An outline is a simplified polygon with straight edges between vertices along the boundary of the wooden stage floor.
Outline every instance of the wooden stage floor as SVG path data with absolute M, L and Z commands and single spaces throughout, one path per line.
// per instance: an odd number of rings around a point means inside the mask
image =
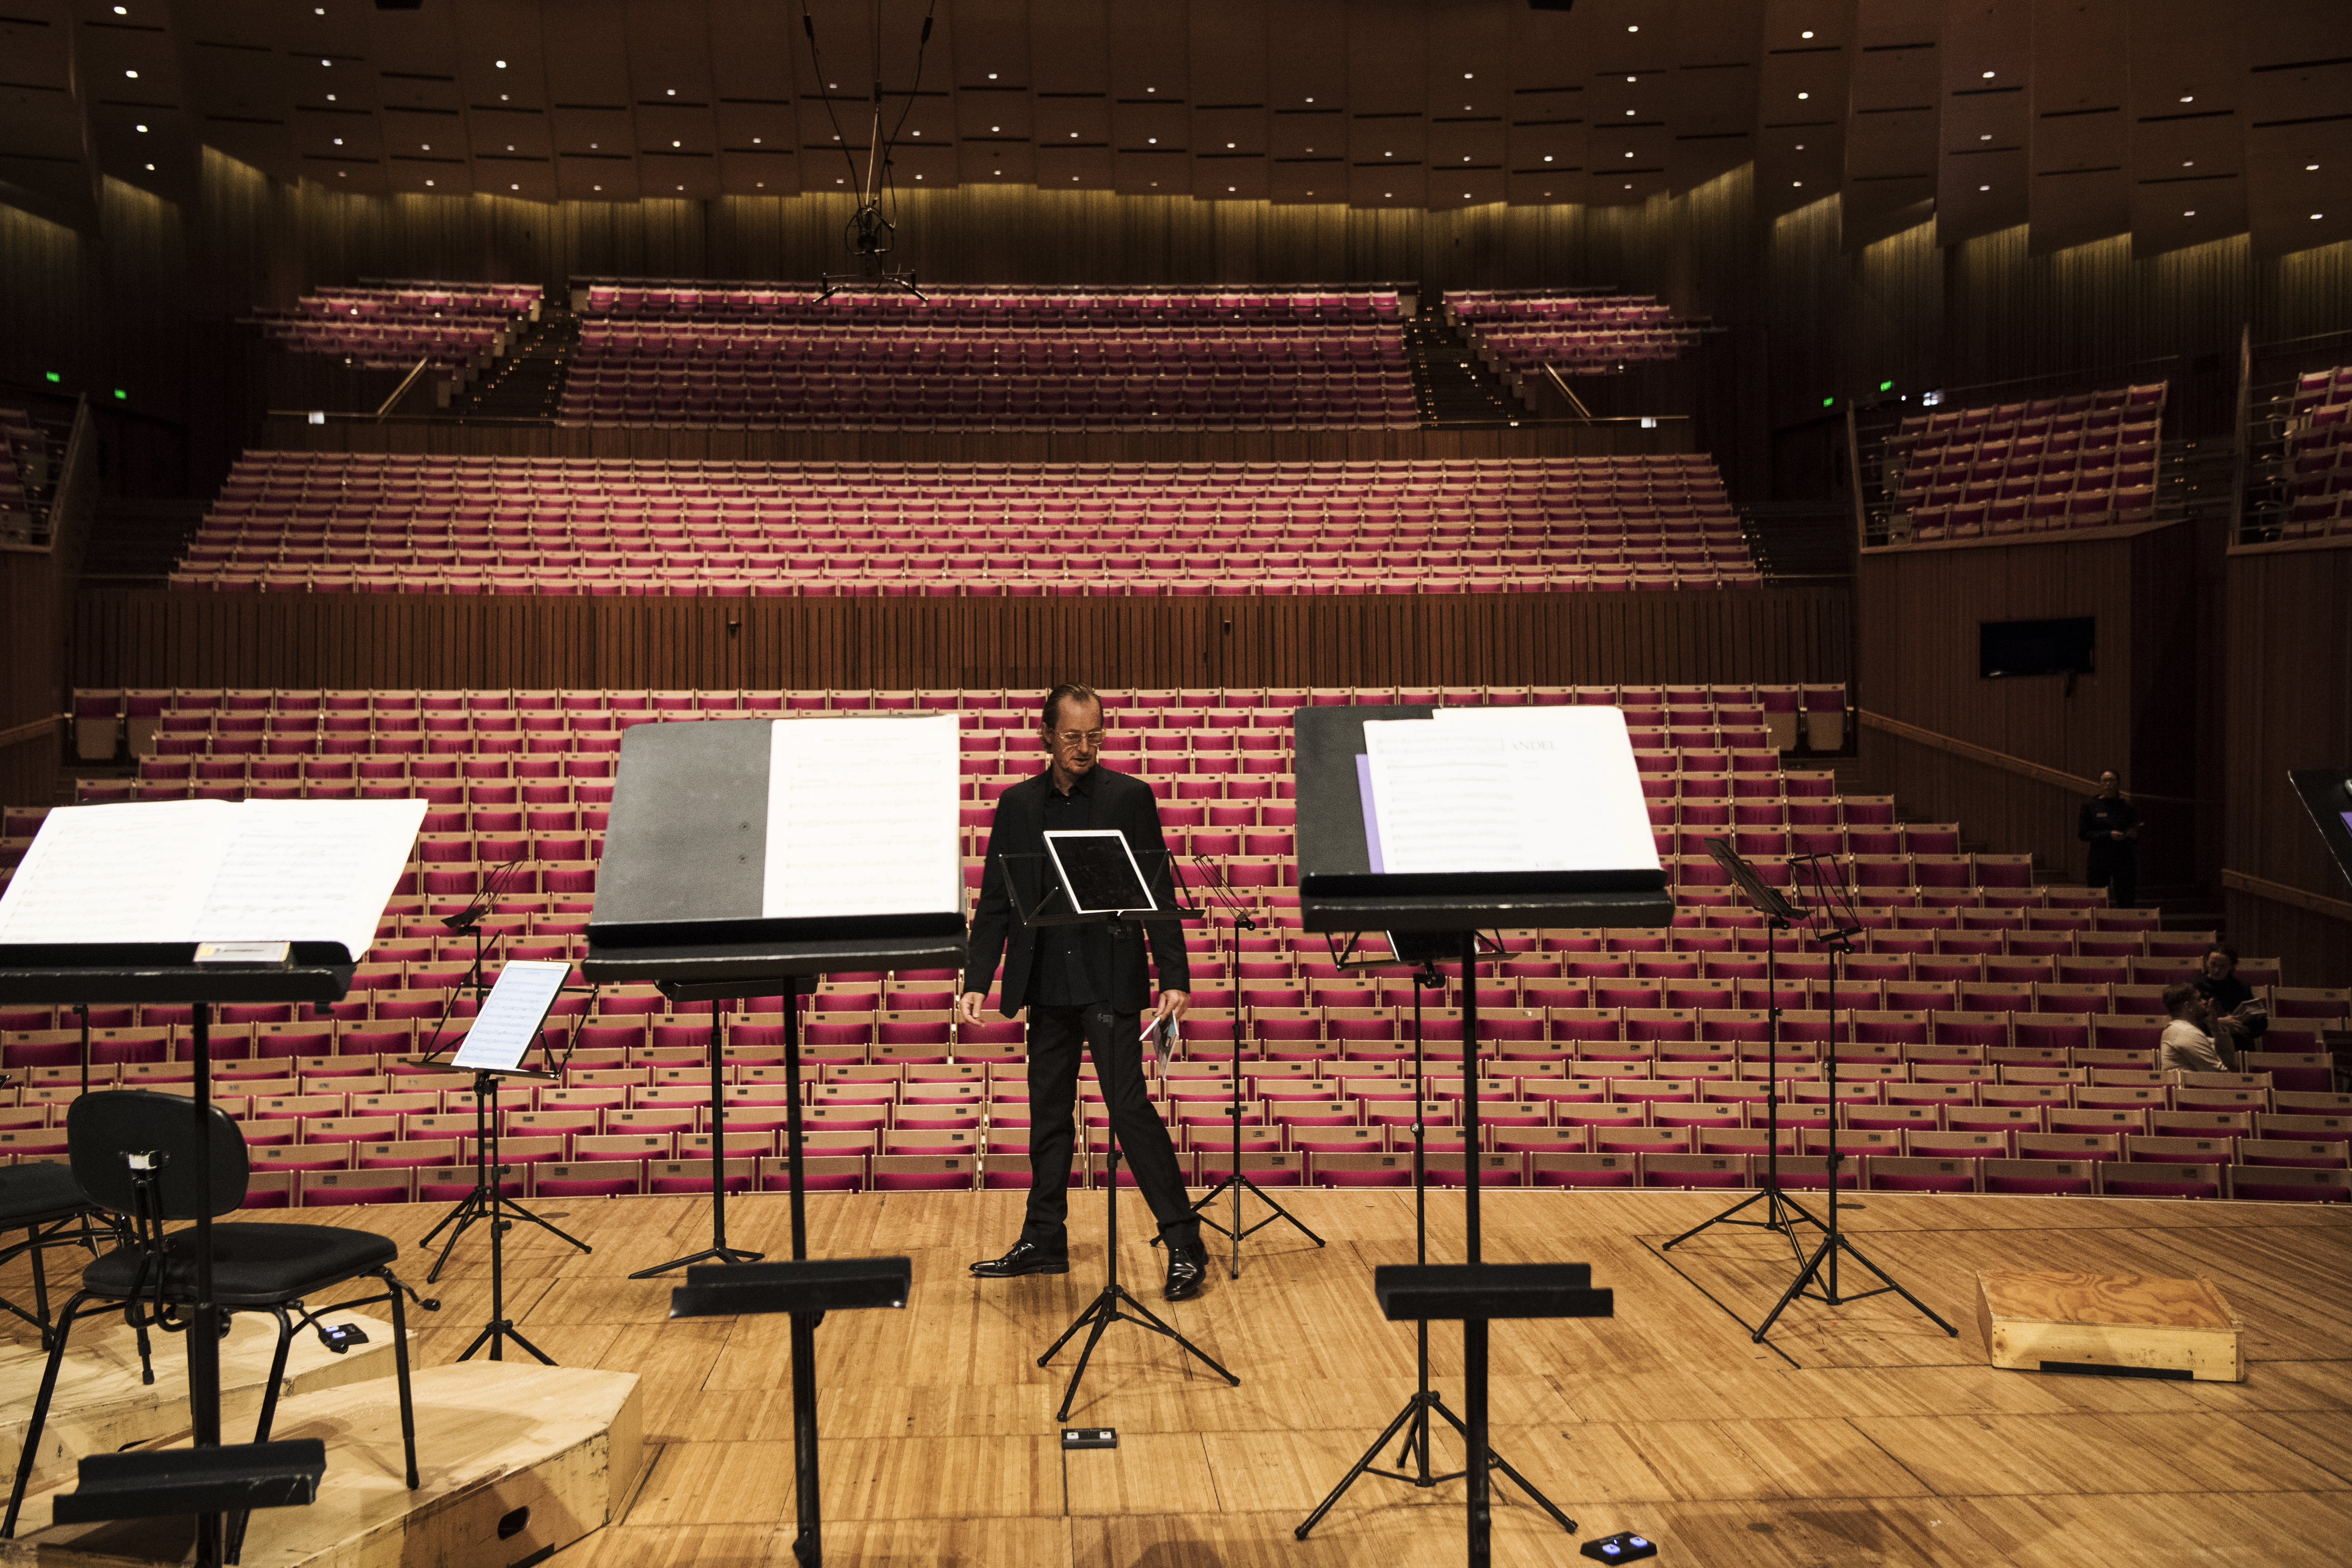
M 2352 1539 L 2352 1213 L 2302 1205 L 1866 1194 L 1847 1215 L 1854 1241 L 1961 1331 L 1950 1340 L 1893 1296 L 1832 1310 L 1800 1302 L 1762 1348 L 1726 1311 L 1757 1320 L 1793 1276 L 1786 1243 L 1759 1232 L 1715 1230 L 1662 1259 L 1654 1245 L 1726 1206 L 1721 1194 L 1498 1192 L 1483 1202 L 1488 1259 L 1587 1261 L 1617 1296 L 1614 1320 L 1495 1327 L 1495 1447 L 1582 1525 L 1573 1542 L 1511 1490 L 1497 1492 L 1496 1563 L 1572 1562 L 1574 1542 L 1628 1527 L 1656 1538 L 1664 1563 L 1764 1568 L 1882 1563 L 2072 1568 L 2347 1561 Z M 1285 1200 L 1331 1243 L 1321 1251 L 1279 1223 L 1247 1243 L 1238 1281 L 1219 1264 L 1202 1300 L 1172 1309 L 1159 1301 L 1159 1253 L 1131 1242 L 1121 1265 L 1137 1294 L 1244 1379 L 1230 1389 L 1143 1329 L 1114 1327 L 1088 1372 L 1070 1423 L 1117 1426 L 1118 1450 L 1061 1453 L 1055 1413 L 1074 1349 L 1043 1371 L 1034 1360 L 1102 1284 L 1100 1195 L 1073 1194 L 1073 1273 L 982 1285 L 964 1267 L 1013 1239 L 1018 1193 L 824 1195 L 810 1202 L 815 1255 L 910 1254 L 916 1284 L 908 1310 L 838 1313 L 819 1329 L 827 1560 L 837 1564 L 1002 1564 L 1008 1568 L 1317 1568 L 1460 1560 L 1464 1489 L 1362 1479 L 1305 1544 L 1291 1533 L 1412 1389 L 1413 1331 L 1379 1320 L 1370 1287 L 1374 1264 L 1412 1261 L 1411 1194 L 1308 1190 Z M 646 1467 L 625 1519 L 554 1558 L 561 1568 L 712 1568 L 790 1563 L 793 1477 L 787 1338 L 782 1319 L 667 1321 L 669 1283 L 624 1276 L 709 1242 L 708 1200 L 635 1197 L 536 1205 L 596 1247 L 586 1258 L 524 1226 L 509 1237 L 509 1309 L 559 1363 L 629 1370 L 644 1376 Z M 1975 1269 L 1997 1266 L 2209 1276 L 2247 1324 L 2248 1383 L 2193 1384 L 1992 1371 L 1975 1325 Z M 419 1336 L 421 1365 L 453 1360 L 488 1316 L 488 1238 L 476 1227 L 436 1290 L 446 1305 Z M 418 1285 L 428 1264 L 413 1247 L 439 1208 L 415 1205 L 287 1215 L 394 1235 Z M 785 1255 L 785 1200 L 752 1195 L 730 1203 L 730 1241 Z M 1461 1195 L 1432 1195 L 1432 1258 L 1459 1258 Z M 1458 1328 L 1432 1329 L 1437 1384 L 1459 1410 Z M 1121 1235 L 1146 1235 L 1141 1200 L 1127 1195 Z

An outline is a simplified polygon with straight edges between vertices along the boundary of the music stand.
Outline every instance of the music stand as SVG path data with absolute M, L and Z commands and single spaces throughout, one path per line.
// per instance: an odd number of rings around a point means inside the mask
M 1174 887 L 1163 858 L 1157 879 L 1173 907 L 1162 907 L 1118 829 L 1045 833 L 1044 854 L 999 853 L 1001 872 L 1016 916 L 1030 929 L 1120 922 L 1139 925 L 1196 917 L 1198 911 L 1174 904 Z M 1036 1361 L 1044 1368 L 1082 1328 L 1088 1331 L 1055 1419 L 1066 1419 L 1096 1346 L 1113 1322 L 1130 1321 L 1163 1336 L 1234 1386 L 1241 1380 L 1150 1310 L 1119 1282 L 1118 1272 L 1117 1108 L 1118 1104 L 1118 1042 L 1097 1061 L 1102 1076 L 1108 1119 L 1104 1178 L 1107 1207 L 1106 1286 Z M 1020 895 L 1015 862 L 1033 876 L 1050 871 L 1044 892 L 1034 904 Z
M 1242 1240 L 1276 1221 L 1286 1221 L 1320 1248 L 1327 1243 L 1247 1175 L 1239 1150 L 1242 1125 L 1241 1022 L 1237 1008 L 1232 1013 L 1230 1035 L 1232 1093 L 1231 1102 L 1232 1168 L 1226 1176 L 1194 1203 L 1192 1208 L 1203 1223 L 1229 1236 L 1231 1242 L 1230 1279 L 1238 1279 Z M 1226 915 L 1237 962 L 1239 932 L 1256 929 L 1256 924 L 1221 874 L 1194 856 L 1194 865 L 1211 903 Z M 1273 1212 L 1255 1224 L 1244 1226 L 1242 1203 L 1244 1192 L 1255 1196 Z M 1233 1218 L 1230 1227 L 1211 1217 L 1207 1211 L 1227 1190 L 1233 1194 Z M 1215 914 L 1206 916 L 1214 935 Z
M 1759 1343 L 1786 1308 L 1801 1295 L 1833 1308 L 1884 1293 L 1894 1292 L 1952 1337 L 1957 1337 L 1958 1329 L 1934 1312 L 1852 1244 L 1843 1235 L 1838 1216 L 1836 1173 L 1842 1158 L 1837 1146 L 1837 1069 L 1835 1009 L 1832 1009 L 1827 1084 L 1832 1111 L 1826 1156 L 1828 1223 L 1815 1250 L 1776 1304 L 1757 1327 L 1752 1337 Z M 1863 929 L 1842 879 L 1832 884 L 1824 864 L 1826 857 L 1810 854 L 1794 861 L 1812 881 L 1811 938 L 1816 946 L 1831 953 L 1832 996 L 1843 958 L 1853 952 L 1853 940 Z M 1838 1280 L 1838 1253 L 1849 1255 L 1882 1281 L 1876 1289 L 1842 1294 Z M 1806 1288 L 1818 1281 L 1822 1288 L 1817 1293 Z
M 811 721 L 718 721 L 636 726 L 625 734 L 583 973 L 595 983 L 653 981 L 674 1001 L 711 1003 L 713 1247 L 635 1277 L 688 1267 L 688 1291 L 709 1290 L 721 1274 L 764 1278 L 761 1255 L 728 1247 L 725 1227 L 723 1037 L 720 1001 L 782 994 L 790 1099 L 787 1109 L 789 1204 L 795 1261 L 806 1258 L 798 993 L 813 976 L 835 972 L 961 966 L 966 951 L 960 886 L 945 889 L 950 907 L 930 913 L 772 918 L 764 912 L 772 727 Z M 805 1568 L 822 1563 L 814 1331 L 824 1312 L 820 1296 L 790 1297 L 796 1486 L 796 1557 Z M 940 799 L 943 828 L 953 841 L 952 788 Z M 693 1267 L 713 1258 L 729 1268 Z
M 1808 912 L 1759 877 L 1751 865 L 1736 854 L 1727 839 L 1711 838 L 1704 841 L 1709 853 L 1756 912 L 1765 919 L 1767 932 L 1767 1171 L 1758 1191 L 1711 1218 L 1660 1245 L 1662 1253 L 1717 1225 L 1758 1227 L 1783 1235 L 1801 1260 L 1802 1249 L 1796 1240 L 1795 1226 L 1801 1223 L 1822 1227 L 1822 1222 L 1785 1193 L 1779 1173 L 1778 1108 L 1780 1100 L 1777 1070 L 1780 997 L 1777 986 L 1777 946 L 1781 933 L 1808 918 Z M 1837 1174 L 1834 1158 L 1828 1165 L 1828 1201 L 1834 1211 Z M 1735 1218 L 1759 1201 L 1766 1205 L 1763 1220 Z M 1763 1342 L 1762 1328 L 1753 1331 L 1754 1342 Z M 1831 1122 L 1835 1122 L 1833 1096 Z
M 473 1192 L 442 1223 L 464 1214 L 435 1268 L 436 1276 L 467 1224 L 485 1216 L 491 1222 L 491 1315 L 486 1326 L 456 1359 L 465 1362 L 487 1344 L 490 1361 L 503 1360 L 503 1342 L 510 1340 L 542 1364 L 556 1364 L 517 1329 L 503 1309 L 503 1235 L 509 1224 L 504 1213 L 510 1208 L 585 1251 L 587 1247 L 506 1198 L 499 1184 L 503 1168 L 499 1157 L 499 1116 L 491 1107 L 502 1077 L 547 1081 L 561 1076 L 553 1070 L 526 1068 L 521 1065 L 532 1044 L 541 1040 L 544 1023 L 570 972 L 568 961 L 514 961 L 506 964 L 456 1054 L 452 1065 L 474 1071 L 477 1109 L 477 1182 Z
M 331 1004 L 347 995 L 357 963 L 352 937 L 310 941 L 93 940 L 0 943 L 0 1004 L 84 1005 L 99 1002 L 189 1005 L 194 1066 L 192 1105 L 198 1170 L 193 1255 L 196 1300 L 186 1330 L 192 1447 L 211 1452 L 201 1484 L 175 1488 L 174 1500 L 195 1517 L 194 1561 L 199 1568 L 218 1568 L 224 1560 L 223 1516 L 251 1508 L 262 1495 L 290 1503 L 310 1500 L 299 1472 L 318 1468 L 286 1444 L 222 1444 L 219 1346 L 224 1312 L 217 1302 L 213 1255 L 211 1040 L 212 1007 L 222 1004 L 279 1003 Z M 50 879 L 41 889 L 79 914 L 89 902 L 202 866 L 207 875 L 224 862 L 216 847 L 169 839 L 141 841 L 136 856 L 93 872 L 66 861 L 63 885 Z M 382 886 L 378 912 L 395 884 L 424 813 L 423 802 L 381 802 L 415 808 L 413 814 L 383 813 L 370 818 L 390 825 L 347 862 L 308 865 L 323 884 L 331 876 L 341 891 L 317 900 L 358 908 L 367 890 Z M 126 1489 L 93 1486 L 79 1506 L 63 1505 L 79 1518 L 132 1517 L 142 1510 L 138 1494 L 184 1478 L 186 1455 L 167 1452 L 112 1456 L 104 1467 Z M 6 892 L 23 897 L 49 874 L 29 856 Z M 404 819 L 405 836 L 394 857 L 394 837 Z M 314 803 L 268 803 L 283 810 Z M 53 813 L 43 833 L 67 813 Z M 89 808 L 121 812 L 143 806 Z
M 1483 1261 L 1477 1148 L 1476 930 L 1504 926 L 1658 927 L 1671 923 L 1673 903 L 1652 850 L 1650 867 L 1592 865 L 1530 870 L 1391 870 L 1375 836 L 1380 805 L 1369 784 L 1367 723 L 1434 719 L 1437 709 L 1425 705 L 1303 708 L 1295 713 L 1301 921 L 1306 930 L 1328 932 L 1452 932 L 1463 972 L 1463 1119 L 1469 1158 L 1464 1194 L 1466 1261 L 1463 1265 L 1382 1267 L 1375 1270 L 1375 1292 L 1390 1320 L 1459 1318 L 1464 1323 L 1467 1562 L 1483 1568 L 1491 1561 L 1488 1325 L 1495 1318 L 1612 1316 L 1613 1295 L 1591 1286 L 1589 1265 L 1488 1265 Z M 1643 811 L 1630 746 L 1618 715 L 1608 762 L 1618 769 L 1604 806 L 1620 814 Z
M 1467 1443 L 1468 1428 L 1444 1404 L 1442 1394 L 1431 1388 L 1428 1318 L 1416 1319 L 1417 1387 L 1399 1413 L 1294 1534 L 1302 1541 L 1362 1474 L 1407 1482 L 1423 1490 L 1465 1476 L 1466 1470 L 1436 1474 L 1430 1440 L 1430 1414 L 1442 1415 Z M 1453 957 L 1448 933 L 1387 932 L 1391 956 L 1388 959 L 1349 959 L 1335 947 L 1334 959 L 1340 968 L 1360 971 L 1403 965 L 1411 967 L 1415 984 L 1413 998 L 1414 1100 L 1412 1183 L 1415 1196 L 1416 1266 L 1427 1266 L 1424 1051 L 1422 989 L 1442 990 L 1444 980 L 1437 964 Z M 1549 1500 L 1490 1447 L 1489 1459 L 1564 1528 L 1572 1531 L 1576 1526 Z M 1381 1468 L 1373 1462 L 1399 1431 L 1406 1435 L 1395 1463 L 1416 1462 L 1414 1474 Z M 1467 1163 L 1473 1180 L 1476 1175 L 1474 1149 Z

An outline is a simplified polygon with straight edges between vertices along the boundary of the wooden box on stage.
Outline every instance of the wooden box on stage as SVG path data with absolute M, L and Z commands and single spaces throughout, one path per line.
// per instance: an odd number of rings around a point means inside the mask
M 1979 1321 L 1992 1366 L 2011 1369 L 2241 1382 L 2246 1378 L 2240 1325 L 2213 1283 L 2204 1279 L 2067 1272 L 1979 1271 Z

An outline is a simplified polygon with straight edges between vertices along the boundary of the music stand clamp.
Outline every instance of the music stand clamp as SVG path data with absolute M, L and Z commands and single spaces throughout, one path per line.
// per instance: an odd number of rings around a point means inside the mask
M 1118 1281 L 1118 1167 L 1120 1151 L 1116 1128 L 1118 1049 L 1097 1059 L 1108 1115 L 1105 1179 L 1107 1210 L 1106 1286 L 1035 1362 L 1042 1369 L 1083 1329 L 1088 1331 L 1055 1419 L 1066 1420 L 1096 1346 L 1113 1322 L 1133 1322 L 1171 1341 L 1234 1386 L 1240 1379 L 1145 1307 Z M 1160 910 L 1137 872 L 1137 885 L 1120 900 L 1128 908 L 1083 910 L 1057 876 L 1033 907 L 1019 896 L 1011 861 L 1047 861 L 1046 855 L 999 852 L 1004 881 L 1015 914 L 1029 927 L 1180 921 L 1199 916 L 1199 910 L 1182 907 Z
M 1832 889 L 1820 855 L 1800 857 L 1790 864 L 1804 867 L 1813 881 L 1814 899 L 1810 906 L 1797 905 L 1769 883 L 1721 837 L 1705 841 L 1710 854 L 1767 924 L 1768 1157 L 1766 1177 L 1759 1191 L 1713 1217 L 1660 1245 L 1661 1254 L 1717 1225 L 1753 1226 L 1783 1233 L 1801 1267 L 1794 1280 L 1751 1332 L 1751 1342 L 1761 1344 L 1780 1315 L 1801 1294 L 1832 1308 L 1884 1293 L 1895 1293 L 1952 1338 L 1958 1331 L 1845 1238 L 1838 1220 L 1838 1176 L 1835 1012 L 1832 1008 L 1827 1083 L 1831 1109 L 1828 1152 L 1824 1162 L 1826 1223 L 1785 1194 L 1778 1173 L 1778 1055 L 1780 1007 L 1776 956 L 1780 932 L 1803 922 L 1816 945 L 1831 952 L 1832 994 L 1841 959 L 1853 952 L 1852 938 L 1863 930 L 1842 887 Z M 1837 1254 L 1848 1254 L 1880 1280 L 1877 1288 L 1842 1295 L 1837 1283 Z M 1822 1237 L 1809 1258 L 1795 1234 L 1798 1221 L 1816 1227 Z M 1768 1204 L 1764 1220 L 1735 1218 L 1758 1201 Z M 1806 1289 L 1819 1280 L 1823 1288 L 1816 1293 Z

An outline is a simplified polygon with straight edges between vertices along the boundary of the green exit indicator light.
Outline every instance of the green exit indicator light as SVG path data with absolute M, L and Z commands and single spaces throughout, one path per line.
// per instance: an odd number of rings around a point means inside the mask
M 1881 381 L 1877 389 L 1882 392 L 1891 391 L 1894 384 L 1891 380 Z
M 60 383 L 62 378 L 59 373 L 52 371 L 46 373 L 46 380 L 51 384 Z
M 118 388 L 113 390 L 112 395 L 119 400 L 127 400 L 128 393 L 123 389 Z
M 1836 400 L 1834 396 L 1825 396 L 1822 401 L 1822 405 L 1826 408 L 1833 406 Z

